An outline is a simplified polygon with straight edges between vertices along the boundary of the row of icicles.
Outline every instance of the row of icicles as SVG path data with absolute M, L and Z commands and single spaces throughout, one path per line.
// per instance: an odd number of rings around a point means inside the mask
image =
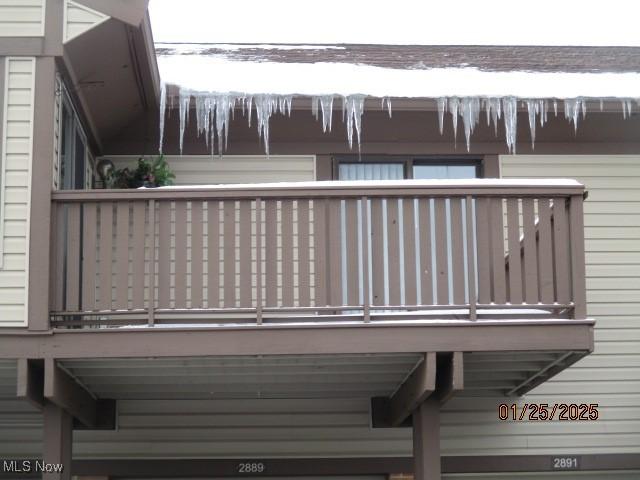
M 212 153 L 217 150 L 220 155 L 227 147 L 229 122 L 233 119 L 236 108 L 240 108 L 243 116 L 247 116 L 250 128 L 254 109 L 259 135 L 264 143 L 266 155 L 269 155 L 269 119 L 276 113 L 290 116 L 293 96 L 268 94 L 246 95 L 195 92 L 180 88 L 178 100 L 180 131 L 179 147 L 182 154 L 186 124 L 189 120 L 189 114 L 192 98 L 195 102 L 195 112 L 198 136 L 203 136 Z M 511 154 L 516 152 L 517 117 L 518 101 L 526 106 L 531 137 L 532 149 L 535 144 L 536 124 L 542 126 L 546 123 L 550 109 L 558 116 L 558 99 L 518 99 L 514 97 L 490 98 L 468 97 L 442 97 L 436 99 L 440 134 L 444 132 L 444 117 L 446 112 L 451 113 L 454 137 L 457 137 L 458 120 L 461 116 L 468 152 L 470 148 L 470 137 L 480 120 L 482 109 L 486 114 L 487 125 L 493 124 L 497 137 L 499 120 L 503 118 L 507 148 Z M 361 146 L 362 118 L 366 96 L 358 94 L 338 97 L 331 95 L 311 97 L 311 110 L 317 121 L 321 115 L 323 132 L 331 131 L 333 106 L 335 98 L 341 98 L 342 119 L 345 124 L 349 147 L 353 148 L 354 129 L 359 153 Z M 585 117 L 587 100 L 581 98 L 563 99 L 564 117 L 573 124 L 576 132 L 580 116 Z M 167 105 L 166 89 L 163 84 L 160 106 L 160 153 L 163 147 L 165 116 L 168 106 L 170 112 L 174 105 Z M 632 100 L 622 99 L 622 112 L 625 119 L 632 114 Z M 391 119 L 392 113 L 391 98 L 381 98 L 381 108 L 386 109 Z M 600 99 L 600 111 L 604 102 Z M 171 104 L 175 100 L 169 96 Z

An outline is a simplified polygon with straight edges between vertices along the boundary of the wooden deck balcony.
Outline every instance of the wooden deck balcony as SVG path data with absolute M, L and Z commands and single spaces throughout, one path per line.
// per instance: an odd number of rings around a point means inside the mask
M 442 321 L 469 322 L 479 319 L 584 319 L 586 315 L 583 213 L 583 186 L 572 180 L 469 180 L 461 181 L 326 182 L 123 190 L 57 191 L 52 194 L 51 323 L 56 327 L 210 324 L 214 325 L 309 324 Z

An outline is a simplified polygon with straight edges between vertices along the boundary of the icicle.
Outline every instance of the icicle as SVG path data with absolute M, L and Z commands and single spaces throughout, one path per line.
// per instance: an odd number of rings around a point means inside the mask
M 517 100 L 513 97 L 504 97 L 502 100 L 502 108 L 504 115 L 505 133 L 507 146 L 510 153 L 516 153 L 517 123 Z
M 312 97 L 311 102 L 311 110 L 315 120 L 318 120 L 319 105 L 320 99 L 319 101 L 319 97 Z
M 189 109 L 191 96 L 189 91 L 180 87 L 179 94 L 179 119 L 180 129 L 179 150 L 181 155 L 183 150 L 184 134 L 189 115 Z
M 558 104 L 557 99 L 554 99 L 553 101 L 554 113 L 555 117 L 559 116 L 558 115 Z
M 444 122 L 444 113 L 446 109 L 447 105 L 447 100 L 445 97 L 441 97 L 437 99 L 438 118 L 439 122 L 439 130 L 441 135 L 443 134 Z
M 601 113 L 603 110 L 603 101 L 602 97 L 599 101 L 600 111 Z
M 583 117 L 586 112 L 586 108 L 581 105 L 585 102 L 583 100 L 578 98 L 572 99 L 564 99 L 564 108 L 565 118 L 573 123 L 574 127 L 574 131 L 577 132 L 577 129 L 579 114 L 582 109 L 583 113 Z
M 623 114 L 623 120 L 632 115 L 631 114 L 632 104 L 631 100 L 627 99 L 621 99 Z
M 251 127 L 252 112 L 253 102 L 253 96 L 247 96 L 244 101 L 244 103 L 246 103 L 247 112 L 248 116 L 248 125 L 250 129 Z
M 456 97 L 451 97 L 448 101 L 449 110 L 452 115 L 452 119 L 454 134 L 454 145 L 457 139 L 457 132 L 458 114 L 460 106 L 460 99 Z
M 547 121 L 548 117 L 548 101 L 545 99 L 540 99 L 539 102 L 540 124 L 541 127 L 543 127 Z
M 465 133 L 466 144 L 468 153 L 470 150 L 470 140 L 471 134 L 479 120 L 480 108 L 480 101 L 478 97 L 467 97 L 462 99 L 461 104 L 461 110 Z
M 385 106 L 385 102 L 386 104 L 389 117 L 390 118 L 392 118 L 392 112 L 391 101 L 390 97 L 382 97 L 381 102 L 381 110 L 382 108 L 384 111 Z
M 159 129 L 159 153 L 162 154 L 163 146 L 164 133 L 166 110 L 167 105 L 166 98 L 167 93 L 166 90 L 166 85 L 163 81 L 161 84 L 160 101 L 160 106 Z
M 326 95 L 318 98 L 320 104 L 322 115 L 323 132 L 331 131 L 332 125 L 333 103 L 333 95 Z
M 358 150 L 360 153 L 361 149 L 361 121 L 364 109 L 364 105 L 365 95 L 350 95 L 343 98 L 343 104 L 346 112 L 347 135 L 350 148 L 353 148 L 353 128 L 355 123 L 356 134 L 357 136 Z
M 527 99 L 525 102 L 527 107 L 529 124 L 531 139 L 532 151 L 534 148 L 535 143 L 536 123 L 536 116 L 539 112 L 540 108 L 540 104 L 538 100 Z
M 484 105 L 486 113 L 487 127 L 491 125 L 492 120 L 494 125 L 495 134 L 497 137 L 498 121 L 501 117 L 501 104 L 500 99 L 496 98 L 486 98 L 484 101 Z

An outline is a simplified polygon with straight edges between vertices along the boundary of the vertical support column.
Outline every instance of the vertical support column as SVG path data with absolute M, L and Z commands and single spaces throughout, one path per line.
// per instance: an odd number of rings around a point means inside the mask
M 586 286 L 584 224 L 583 195 L 574 195 L 569 200 L 570 234 L 571 262 L 571 273 L 572 297 L 574 304 L 574 319 L 584 319 L 587 317 L 586 304 Z
M 414 468 L 414 480 L 441 480 L 440 441 L 440 402 L 433 396 L 428 398 L 413 412 L 413 446 Z
M 44 425 L 43 448 L 43 460 L 44 464 L 53 466 L 62 465 L 62 470 L 57 472 L 55 468 L 50 472 L 43 473 L 43 480 L 71 480 L 72 440 L 73 417 L 64 410 L 53 403 L 47 402 L 43 408 Z

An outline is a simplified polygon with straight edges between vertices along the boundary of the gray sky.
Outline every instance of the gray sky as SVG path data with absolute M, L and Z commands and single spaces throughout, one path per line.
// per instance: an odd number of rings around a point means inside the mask
M 283 43 L 352 43 L 468 45 L 617 45 L 640 46 L 640 32 L 638 25 L 640 6 L 633 0 L 410 0 L 320 0 L 150 0 L 150 10 L 155 42 Z

